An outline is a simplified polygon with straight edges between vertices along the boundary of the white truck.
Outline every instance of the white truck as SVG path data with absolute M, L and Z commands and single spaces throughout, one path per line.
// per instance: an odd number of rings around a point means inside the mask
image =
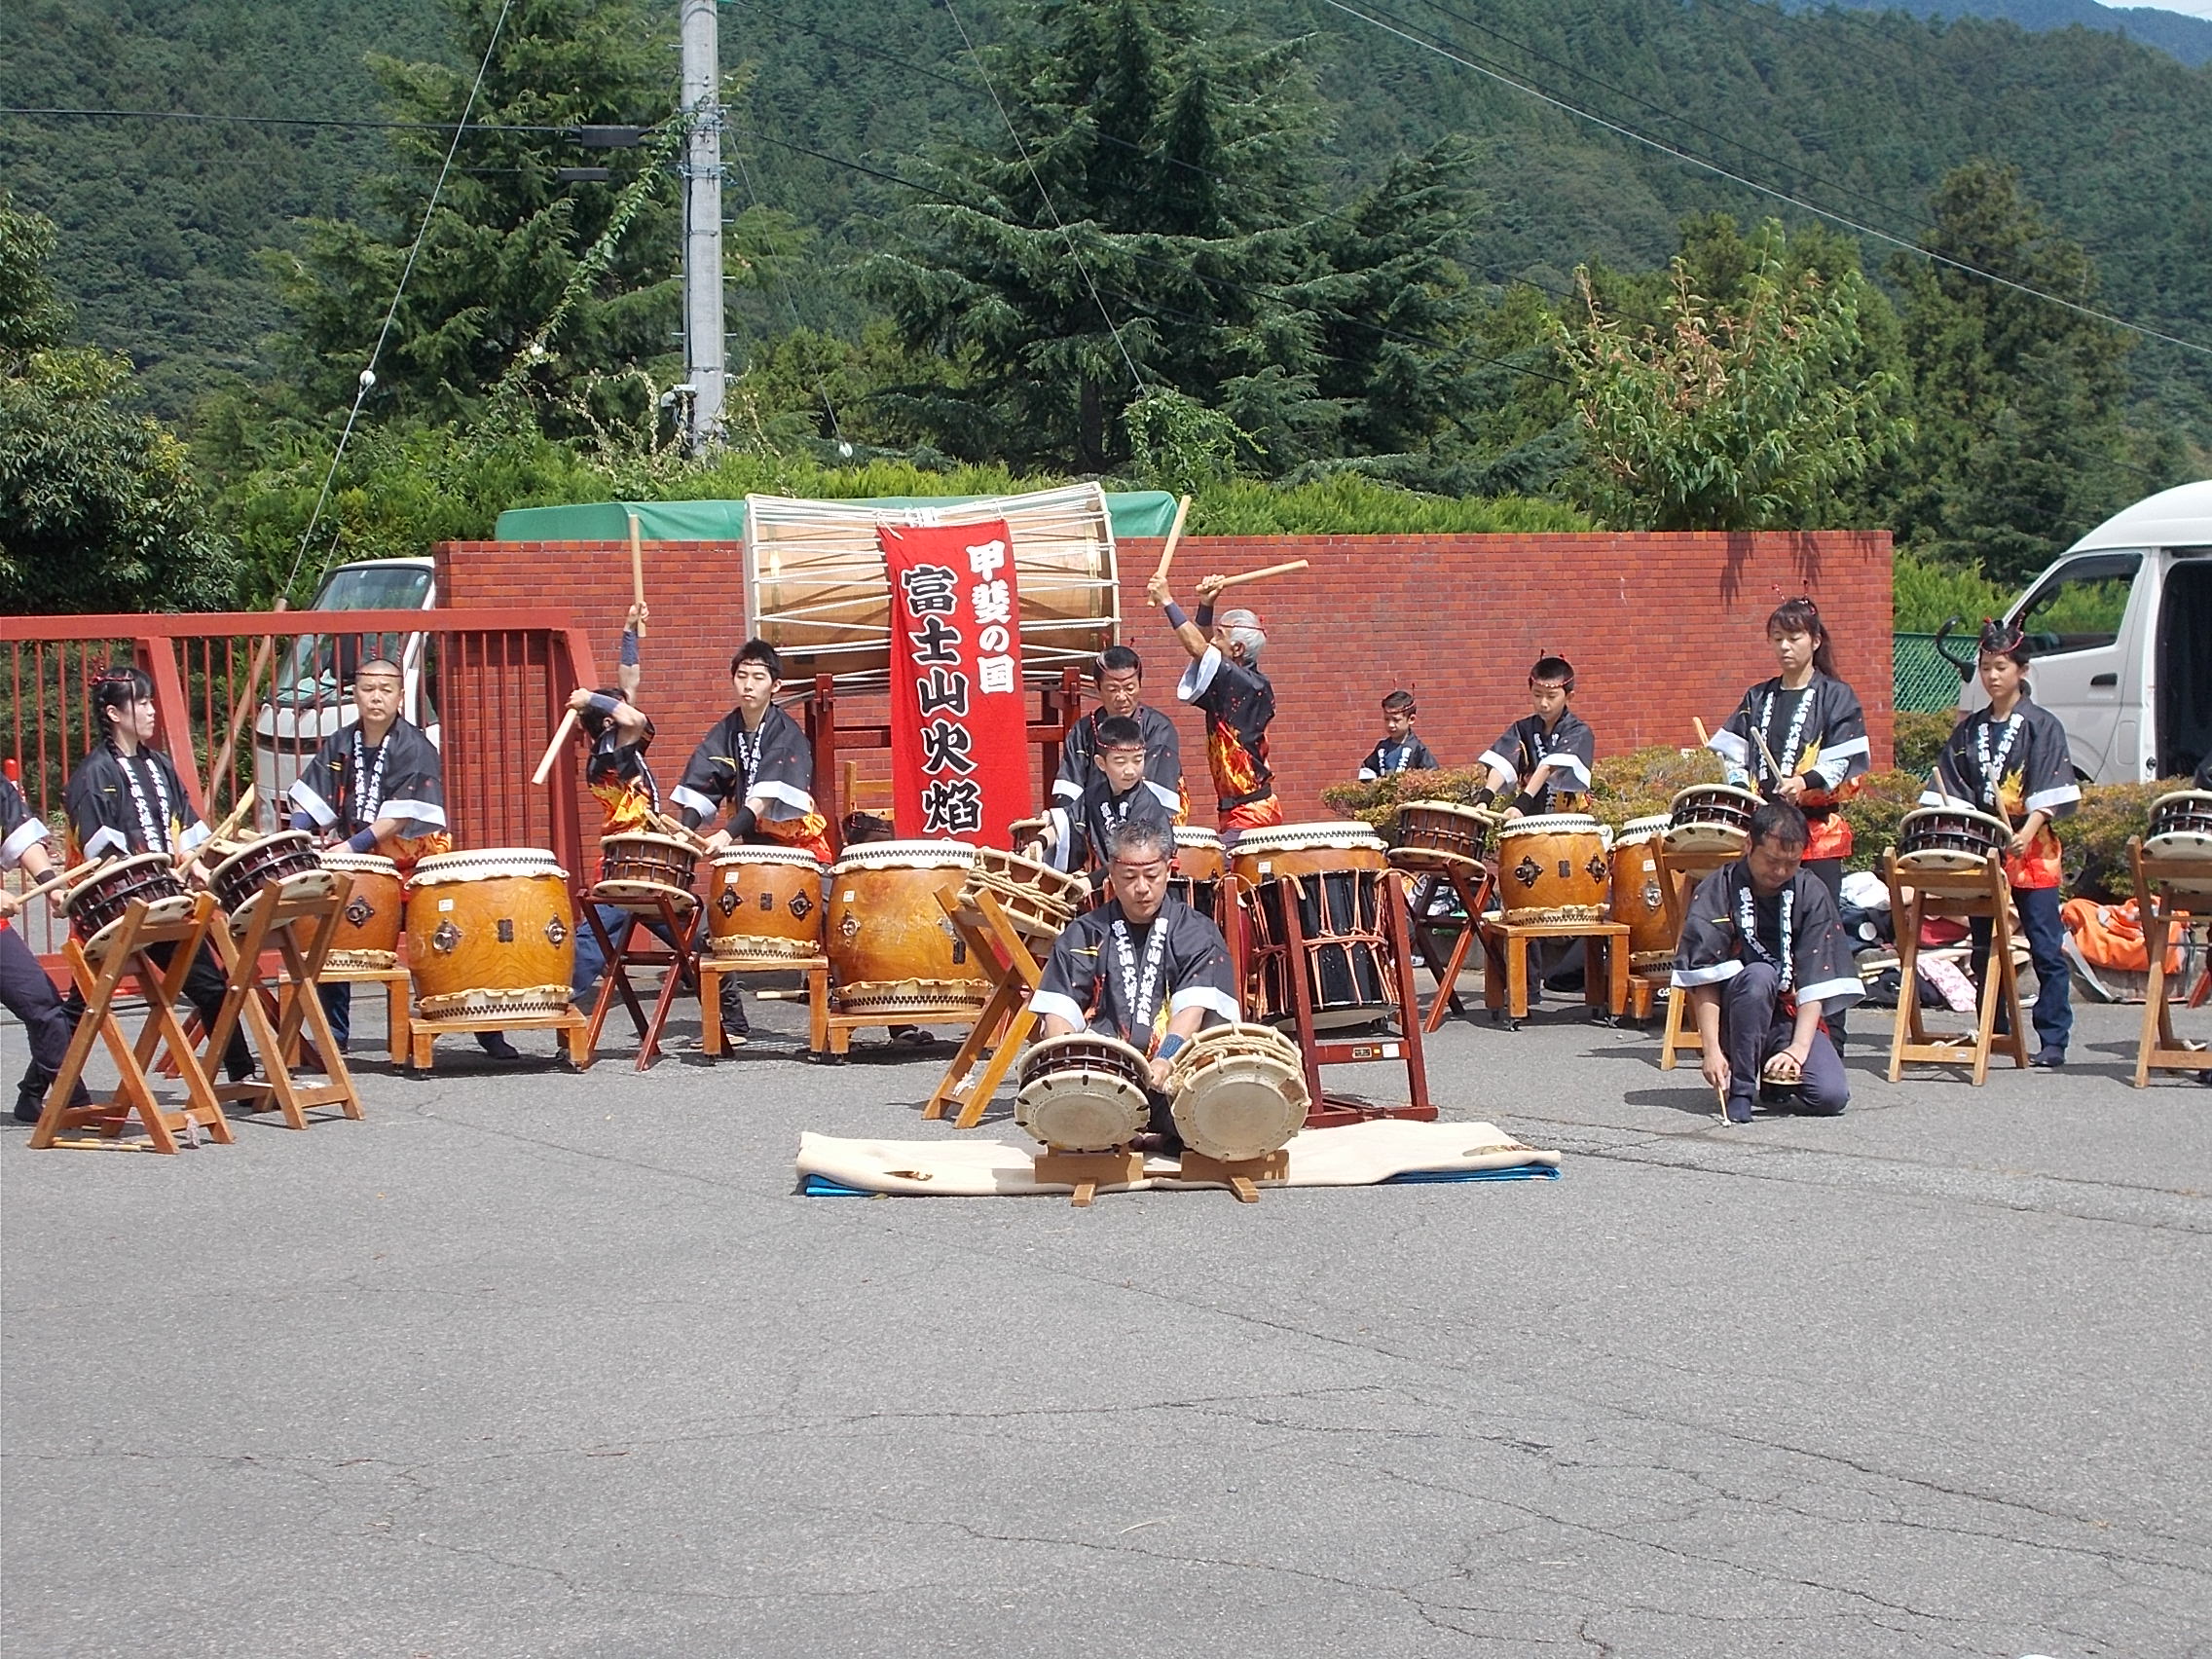
M 282 647 L 272 695 L 257 710 L 253 727 L 255 815 L 263 830 L 280 828 L 291 816 L 284 797 L 324 738 L 358 719 L 351 698 L 353 672 L 363 656 L 380 654 L 400 662 L 403 675 L 402 715 L 438 743 L 435 646 L 424 631 L 355 634 L 302 634 Z M 428 610 L 435 603 L 433 561 L 425 557 L 363 561 L 335 568 L 324 579 L 311 608 L 317 610 Z
M 2082 537 L 2032 583 L 2005 614 L 2021 625 L 2035 653 L 2029 677 L 2034 700 L 2059 717 L 2067 731 L 2074 767 L 2083 782 L 2105 784 L 2190 776 L 2212 747 L 2212 479 L 2164 491 L 2131 505 Z M 1972 671 L 1972 644 L 1947 647 L 1938 635 L 1938 645 L 1966 679 L 1960 708 L 1970 712 L 1987 701 Z

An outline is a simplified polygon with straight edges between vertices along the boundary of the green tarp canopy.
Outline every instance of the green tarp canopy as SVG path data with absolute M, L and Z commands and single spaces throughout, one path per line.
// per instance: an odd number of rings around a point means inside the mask
M 637 513 L 642 539 L 653 541 L 734 541 L 743 539 L 746 510 L 744 500 L 681 500 L 629 503 L 619 501 L 512 509 L 499 514 L 494 533 L 495 540 L 515 542 L 623 541 L 628 537 L 628 514 Z M 1164 538 L 1174 514 L 1175 498 L 1166 492 L 1107 493 L 1105 498 L 1115 538 Z M 978 498 L 974 497 L 900 497 L 869 498 L 853 504 L 876 507 L 948 507 Z

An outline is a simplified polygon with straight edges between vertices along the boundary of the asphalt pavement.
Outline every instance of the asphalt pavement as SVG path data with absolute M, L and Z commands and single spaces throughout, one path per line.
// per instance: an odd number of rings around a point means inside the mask
M 1654 1039 L 1549 1007 L 1517 1033 L 1454 1020 L 1428 1047 L 1438 1104 L 1565 1153 L 1560 1181 L 1269 1192 L 1256 1207 L 1203 1191 L 1104 1196 L 1088 1211 L 1055 1199 L 804 1198 L 793 1179 L 799 1131 L 949 1138 L 917 1115 L 943 1060 L 869 1051 L 839 1068 L 801 1064 L 788 1040 L 715 1065 L 682 1053 L 639 1076 L 620 1046 L 585 1076 L 556 1070 L 543 1035 L 510 1067 L 450 1043 L 424 1080 L 360 1060 L 365 1123 L 240 1124 L 238 1143 L 175 1156 L 27 1151 L 21 1127 L 0 1132 L 0 1636 L 11 1654 L 519 1656 L 1128 1654 L 2180 1655 L 2212 1649 L 2212 1090 L 2176 1077 L 2130 1088 L 2136 1010 L 2085 1008 L 2066 1071 L 1882 1080 L 1862 1012 L 1846 1117 L 1719 1125 L 1694 1071 L 1658 1072 Z M 21 1032 L 0 1026 L 6 1078 L 21 1065 Z M 979 1133 L 1017 1141 L 1004 1098 Z M 379 1047 L 371 998 L 356 1044 Z M 795 1031 L 788 1005 L 756 1024 Z

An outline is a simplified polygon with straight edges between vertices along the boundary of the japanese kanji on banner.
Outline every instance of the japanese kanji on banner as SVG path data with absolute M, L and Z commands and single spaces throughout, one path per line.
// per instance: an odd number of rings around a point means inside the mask
M 877 531 L 889 576 L 892 627 L 892 749 L 896 833 L 903 838 L 945 837 L 1005 848 L 1010 824 L 1030 814 L 1030 771 L 1020 656 L 1019 607 L 1008 526 L 997 522 L 946 527 L 882 527 Z

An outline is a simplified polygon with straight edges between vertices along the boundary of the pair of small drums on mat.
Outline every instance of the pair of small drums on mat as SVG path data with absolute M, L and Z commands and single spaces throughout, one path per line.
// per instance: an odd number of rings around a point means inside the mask
M 1270 1027 L 1238 1023 L 1212 1027 L 1189 1040 L 1170 1062 L 1167 1089 L 1176 1130 L 1188 1149 L 1227 1162 L 1262 1158 L 1288 1143 L 1304 1124 L 1309 1099 L 1299 1052 L 1293 1042 Z M 1039 1042 L 1022 1057 L 1015 1123 L 1040 1142 L 1067 1151 L 1103 1151 L 1124 1145 L 1146 1128 L 1150 1111 L 1147 1060 L 1136 1048 L 1108 1036 L 1075 1033 Z

